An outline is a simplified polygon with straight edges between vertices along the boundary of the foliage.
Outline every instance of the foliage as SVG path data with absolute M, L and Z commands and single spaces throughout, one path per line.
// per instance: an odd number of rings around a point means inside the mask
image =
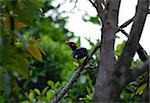
M 124 39 L 121 44 L 118 44 L 116 48 L 115 54 L 118 58 L 120 56 L 122 52 L 126 42 Z
M 145 90 L 148 86 L 147 81 L 148 83 L 148 75 L 149 74 L 145 73 L 143 74 L 139 77 L 135 80 L 137 81 L 134 81 L 128 84 L 129 85 L 125 88 L 120 96 L 121 101 L 124 102 L 133 102 L 131 101 L 138 102 L 142 102 L 142 101 L 141 97 Z
M 49 80 L 47 83 L 47 85 L 41 92 L 38 88 L 34 88 L 32 91 L 31 89 L 28 96 L 29 100 L 22 101 L 22 103 L 30 103 L 33 102 L 31 103 L 47 102 L 45 103 L 49 102 L 49 100 L 53 98 L 55 93 L 58 93 L 58 88 L 62 87 L 64 83 L 64 81 L 61 85 L 60 82 L 58 82 L 54 83 L 54 82 Z
M 39 90 L 37 89 L 41 90 L 45 87 L 48 80 L 53 80 L 54 82 L 58 81 L 62 81 L 68 79 L 68 77 L 74 71 L 75 65 L 73 65 L 73 60 L 71 56 L 71 52 L 69 48 L 62 43 L 69 39 L 64 36 L 71 32 L 65 28 L 66 19 L 59 17 L 55 19 L 51 17 L 45 17 L 44 14 L 47 8 L 45 8 L 47 4 L 51 4 L 51 1 L 33 1 L 35 0 L 8 1 L 2 0 L 4 1 L 0 1 L 0 41 L 0 96 L 1 94 L 0 100 L 5 102 L 8 101 L 19 101 L 24 100 L 28 98 L 26 94 L 28 93 L 30 89 Z M 71 72 L 67 74 L 68 76 L 63 75 L 69 70 Z M 47 10 L 54 9 L 56 8 L 50 8 Z
M 100 21 L 98 16 L 94 17 L 88 17 L 90 18 L 85 17 L 88 15 L 84 16 L 83 15 L 83 20 L 86 22 L 90 22 L 94 24 L 99 24 L 100 26 L 101 22 L 102 21 Z

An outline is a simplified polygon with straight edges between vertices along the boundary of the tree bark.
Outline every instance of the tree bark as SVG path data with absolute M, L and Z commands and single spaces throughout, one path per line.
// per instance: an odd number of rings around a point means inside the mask
M 111 0 L 108 2 L 107 3 L 107 7 L 106 9 L 107 13 L 106 13 L 102 23 L 103 23 L 102 32 L 102 40 L 101 44 L 100 59 L 100 65 L 98 74 L 95 87 L 94 102 L 95 103 L 110 103 L 112 102 L 111 98 L 112 99 L 110 94 L 112 94 L 111 92 L 112 84 L 111 82 L 114 69 L 114 47 L 115 35 L 118 29 L 117 30 L 118 21 L 118 17 L 120 2 L 120 0 L 115 1 Z M 100 2 L 96 2 L 98 3 Z M 98 5 L 100 4 L 96 4 Z
M 114 67 L 114 45 L 115 35 L 117 31 L 119 6 L 120 6 L 120 0 L 107 0 L 107 4 L 106 5 L 104 14 L 102 14 L 106 16 L 100 18 L 104 18 L 102 24 L 103 22 L 102 29 L 102 41 L 100 55 L 100 65 L 98 75 L 96 79 L 95 90 L 94 99 L 94 103 L 113 103 L 118 101 L 119 97 L 121 92 L 129 82 L 131 76 L 128 76 L 128 74 L 132 74 L 130 70 L 129 69 L 134 56 L 136 51 L 137 51 L 139 42 L 143 28 L 146 18 L 149 4 L 149 0 L 139 0 L 136 9 L 136 13 L 134 17 L 133 24 L 130 33 L 129 37 L 126 43 L 123 51 L 116 65 Z M 100 4 L 97 4 L 97 5 L 98 6 Z M 100 2 L 95 2 L 98 3 L 99 3 Z

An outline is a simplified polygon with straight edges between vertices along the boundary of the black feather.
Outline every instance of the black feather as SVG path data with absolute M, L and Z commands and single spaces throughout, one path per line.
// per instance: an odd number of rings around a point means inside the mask
M 87 49 L 85 48 L 78 48 L 74 50 L 73 51 L 73 57 L 79 60 L 80 59 L 84 58 L 88 53 Z

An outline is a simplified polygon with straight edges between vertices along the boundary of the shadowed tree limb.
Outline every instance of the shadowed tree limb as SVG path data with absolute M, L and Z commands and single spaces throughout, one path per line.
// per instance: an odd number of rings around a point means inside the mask
M 145 103 L 149 103 L 149 98 L 150 90 L 148 85 L 143 95 L 142 102 Z
M 83 62 L 77 69 L 74 73 L 71 78 L 65 86 L 55 98 L 51 101 L 49 102 L 52 103 L 56 103 L 60 101 L 69 90 L 72 86 L 76 80 L 77 80 L 80 75 L 80 73 L 84 70 L 88 68 L 85 67 L 89 61 L 92 57 L 95 52 L 100 48 L 101 44 L 99 43 L 98 43 L 92 52 L 88 54 L 86 58 L 85 58 Z
M 146 52 L 142 46 L 138 43 L 138 47 L 137 52 L 139 57 L 143 62 L 147 60 L 148 56 L 147 52 Z M 121 28 L 118 28 L 118 30 L 122 32 L 126 37 L 129 37 L 129 34 Z
M 139 43 L 138 46 L 137 52 L 139 57 L 143 62 L 147 60 L 148 58 L 148 54 L 147 53 L 144 49 Z
M 129 73 L 131 74 L 127 76 L 130 76 L 128 78 L 128 82 L 130 82 L 134 80 L 137 80 L 135 79 L 143 73 L 146 72 L 148 72 L 150 68 L 150 58 L 148 58 L 144 63 L 140 65 L 133 69 L 130 69 Z

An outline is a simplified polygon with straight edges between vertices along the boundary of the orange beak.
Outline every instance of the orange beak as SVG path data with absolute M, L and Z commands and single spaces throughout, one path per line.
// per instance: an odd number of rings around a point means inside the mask
M 69 44 L 69 42 L 67 41 L 65 42 L 63 43 L 65 44 Z

